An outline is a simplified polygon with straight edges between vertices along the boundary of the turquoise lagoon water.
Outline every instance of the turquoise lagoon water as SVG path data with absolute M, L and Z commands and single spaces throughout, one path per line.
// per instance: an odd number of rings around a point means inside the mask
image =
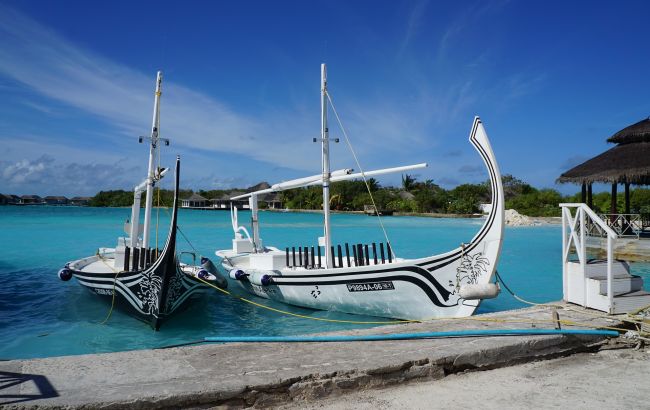
M 114 311 L 106 324 L 101 324 L 109 310 L 109 306 L 85 290 L 74 280 L 61 282 L 56 273 L 67 261 L 94 254 L 98 247 L 112 247 L 122 232 L 122 224 L 131 212 L 125 208 L 25 207 L 0 206 L 0 359 L 25 358 L 118 351 L 156 347 L 198 340 L 207 335 L 231 336 L 240 335 L 292 335 L 369 326 L 357 324 L 337 324 L 295 318 L 252 306 L 215 291 L 169 319 L 159 332 L 154 332 L 145 324 L 119 311 Z M 521 228 L 507 228 L 499 270 L 507 284 L 522 297 L 539 303 L 561 299 L 561 238 L 559 225 Z M 481 219 L 442 219 L 411 217 L 384 217 L 384 222 L 395 251 L 401 257 L 419 257 L 443 252 L 470 240 L 483 223 Z M 266 244 L 280 247 L 313 245 L 322 231 L 322 215 L 309 213 L 286 213 L 264 212 L 259 216 L 262 223 L 261 235 Z M 229 212 L 179 210 L 179 226 L 194 248 L 217 262 L 214 249 L 230 248 L 232 233 Z M 376 218 L 360 215 L 334 214 L 332 220 L 335 243 L 384 241 Z M 366 321 L 374 318 L 290 307 L 261 299 L 256 299 L 264 304 L 315 317 Z M 497 299 L 484 301 L 478 313 L 506 310 L 525 306 L 503 291 Z M 167 212 L 160 211 L 160 241 L 164 241 L 168 220 Z M 644 274 L 646 283 L 650 282 L 648 265 L 638 265 L 635 270 Z M 192 250 L 185 240 L 178 238 L 181 250 Z M 240 211 L 240 222 L 248 221 L 250 213 Z M 242 295 L 237 286 L 231 283 L 230 289 Z

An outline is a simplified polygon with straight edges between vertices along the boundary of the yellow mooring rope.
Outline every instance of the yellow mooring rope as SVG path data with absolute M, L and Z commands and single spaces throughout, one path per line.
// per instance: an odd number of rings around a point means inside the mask
M 112 314 L 114 307 L 115 300 L 116 286 L 117 277 L 120 272 L 116 270 L 107 263 L 102 256 L 98 254 L 99 259 L 104 263 L 107 267 L 115 272 L 115 274 L 112 292 L 112 297 L 111 306 L 107 315 L 105 319 L 101 322 L 100 321 L 100 325 L 106 324 L 110 318 Z
M 236 295 L 230 292 L 200 278 L 195 278 L 208 286 L 213 288 L 227 295 L 244 302 L 264 309 L 278 313 L 303 319 L 335 323 L 360 324 L 379 324 L 386 325 L 391 324 L 414 323 L 420 323 L 436 321 L 441 321 L 468 320 L 482 322 L 511 323 L 514 324 L 554 324 L 559 323 L 567 326 L 584 327 L 593 328 L 592 324 L 576 322 L 569 320 L 535 319 L 522 318 L 518 320 L 508 319 L 492 318 L 473 316 L 458 318 L 431 318 L 419 320 L 403 320 L 381 321 L 359 321 L 319 318 L 295 313 L 284 310 L 271 307 Z M 620 331 L 625 333 L 628 329 L 613 327 L 599 326 L 598 328 Z

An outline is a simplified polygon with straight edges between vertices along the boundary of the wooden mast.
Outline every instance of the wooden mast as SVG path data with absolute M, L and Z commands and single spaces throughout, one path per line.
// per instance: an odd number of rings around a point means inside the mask
M 325 262 L 326 268 L 332 268 L 331 241 L 330 212 L 329 203 L 330 166 L 329 151 L 329 133 L 327 121 L 327 88 L 326 65 L 322 63 L 321 68 L 321 131 L 322 153 L 322 180 L 323 196 L 324 232 Z
M 149 158 L 147 180 L 146 199 L 144 221 L 143 239 L 142 248 L 148 248 L 149 244 L 151 217 L 151 212 L 153 196 L 153 188 L 155 181 L 155 172 L 154 163 L 158 150 L 159 138 L 160 102 L 162 78 L 162 72 L 158 70 L 157 75 L 156 86 L 152 124 L 150 154 Z

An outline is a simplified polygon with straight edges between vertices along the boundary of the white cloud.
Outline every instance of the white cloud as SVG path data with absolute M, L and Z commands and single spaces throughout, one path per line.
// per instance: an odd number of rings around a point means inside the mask
M 42 179 L 47 167 L 53 162 L 53 158 L 46 155 L 44 155 L 33 161 L 25 159 L 9 165 L 4 168 L 2 172 L 3 177 L 9 185 L 21 185 L 27 183 L 39 183 Z
M 142 175 L 144 171 L 120 161 L 113 163 L 81 163 L 75 162 L 59 163 L 52 157 L 48 155 L 43 155 L 35 159 L 24 159 L 14 162 L 0 162 L 0 173 L 3 177 L 0 183 L 0 191 L 7 193 L 50 195 L 94 195 L 98 190 L 105 189 L 128 188 L 133 185 L 133 176 L 137 169 Z
M 146 75 L 76 46 L 52 30 L 5 6 L 0 5 L 0 36 L 3 40 L 0 44 L 0 73 L 15 79 L 48 97 L 65 103 L 98 116 L 120 129 L 124 135 L 140 135 L 149 128 L 153 98 L 154 74 Z M 257 160 L 278 163 L 286 158 L 286 145 L 291 144 L 292 150 L 297 153 L 311 149 L 307 141 L 296 143 L 296 136 L 303 136 L 300 127 L 303 121 L 293 121 L 290 134 L 286 132 L 289 112 L 281 119 L 258 120 L 235 112 L 225 104 L 205 94 L 184 87 L 171 81 L 163 81 L 163 98 L 161 104 L 161 130 L 163 134 L 177 136 L 175 143 L 184 146 L 224 152 L 243 154 Z M 299 169 L 311 169 L 312 165 L 308 155 L 295 155 L 289 166 Z

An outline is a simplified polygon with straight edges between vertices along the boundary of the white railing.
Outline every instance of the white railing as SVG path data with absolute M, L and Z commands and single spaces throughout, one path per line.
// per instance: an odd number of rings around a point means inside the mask
M 586 247 L 586 242 L 589 231 L 596 229 L 606 235 L 607 239 L 607 288 L 608 310 L 611 314 L 613 307 L 613 282 L 612 265 L 614 258 L 613 252 L 614 242 L 618 236 L 593 210 L 583 203 L 563 203 L 559 205 L 562 209 L 562 239 L 563 287 L 564 299 L 568 300 L 569 289 L 568 270 L 569 257 L 572 245 L 574 246 L 577 254 L 582 274 L 582 282 L 583 306 L 587 308 L 587 285 L 586 268 L 587 262 Z
M 643 229 L 642 219 L 640 214 L 600 214 L 600 216 L 607 224 L 610 227 L 616 232 L 618 236 L 635 236 L 638 238 L 640 233 Z

